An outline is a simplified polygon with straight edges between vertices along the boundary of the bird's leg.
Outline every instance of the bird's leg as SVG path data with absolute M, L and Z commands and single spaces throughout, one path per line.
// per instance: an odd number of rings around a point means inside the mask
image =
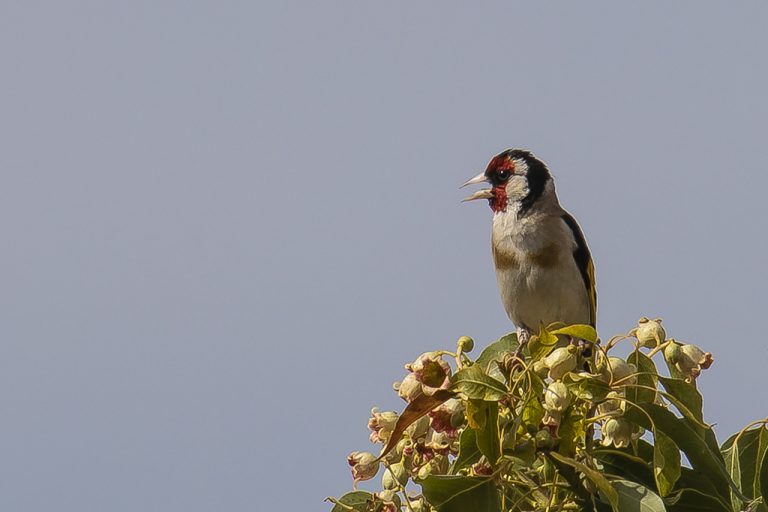
M 583 369 L 588 372 L 591 372 L 590 363 L 592 360 L 593 352 L 593 348 L 591 344 L 585 341 L 571 337 L 570 339 L 570 343 L 576 345 L 578 348 L 578 352 L 584 360 L 583 365 Z
M 518 344 L 517 348 L 514 353 L 514 357 L 520 358 L 522 353 L 523 348 L 526 346 L 530 338 L 530 332 L 527 328 L 523 327 L 517 327 L 517 336 Z

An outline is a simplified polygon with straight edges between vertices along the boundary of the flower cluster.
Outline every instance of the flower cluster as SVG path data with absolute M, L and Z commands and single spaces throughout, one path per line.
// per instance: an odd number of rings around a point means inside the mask
M 387 454 L 380 459 L 370 452 L 352 452 L 348 458 L 355 484 L 375 477 L 383 465 L 382 484 L 383 492 L 375 495 L 381 502 L 381 510 L 388 510 L 394 503 L 401 504 L 398 494 L 410 479 L 425 478 L 432 474 L 447 474 L 451 459 L 458 454 L 459 446 L 458 441 L 459 435 L 466 422 L 464 405 L 461 399 L 451 398 L 429 411 L 408 426 L 402 436 Z M 450 387 L 452 371 L 442 352 L 429 352 L 421 355 L 411 363 L 404 365 L 409 372 L 402 380 L 393 384 L 393 388 L 402 399 L 410 403 L 422 396 L 430 396 L 440 390 L 446 390 Z M 400 417 L 395 411 L 380 412 L 378 408 L 373 408 L 368 423 L 370 442 L 387 445 Z M 466 351 L 471 348 L 472 338 L 462 337 L 459 341 L 459 347 Z M 424 501 L 418 496 L 409 496 L 410 507 L 416 510 Z M 391 496 L 398 496 L 396 501 L 386 499 Z
M 616 451 L 627 453 L 632 461 L 651 453 L 648 463 L 657 486 L 649 491 L 668 496 L 680 474 L 680 455 L 674 440 L 679 432 L 659 432 L 653 415 L 682 414 L 691 425 L 704 429 L 694 382 L 713 362 L 712 355 L 693 345 L 668 339 L 660 319 L 641 318 L 630 332 L 601 343 L 592 327 L 553 324 L 530 336 L 526 345 L 520 348 L 513 333 L 489 345 L 475 360 L 469 356 L 475 341 L 465 336 L 458 339 L 455 351 L 428 351 L 404 366 L 408 373 L 392 386 L 405 405 L 403 412 L 372 410 L 368 423 L 370 441 L 378 446 L 378 450 L 352 452 L 348 458 L 354 485 L 381 475 L 381 492 L 356 491 L 335 501 L 339 511 L 394 512 L 404 510 L 414 512 L 434 510 L 434 501 L 470 499 L 467 493 L 481 501 L 481 484 L 497 490 L 504 510 L 550 510 L 553 502 L 561 505 L 559 510 L 577 510 L 586 505 L 585 496 L 611 501 L 605 482 L 596 476 L 606 464 L 619 473 L 622 465 L 614 459 Z M 669 368 L 670 378 L 660 375 L 652 359 L 660 353 Z M 627 339 L 631 353 L 624 358 L 616 354 L 615 347 Z M 646 431 L 651 431 L 662 451 L 647 447 Z

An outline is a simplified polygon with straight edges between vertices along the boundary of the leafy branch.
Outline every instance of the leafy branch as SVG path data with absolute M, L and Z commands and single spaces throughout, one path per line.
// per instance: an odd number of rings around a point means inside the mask
M 405 366 L 409 373 L 393 387 L 406 404 L 402 412 L 373 410 L 368 423 L 371 441 L 382 446 L 380 453 L 354 452 L 348 458 L 356 488 L 358 482 L 373 479 L 384 465 L 380 492 L 356 490 L 331 500 L 334 512 L 466 512 L 550 512 L 576 510 L 615 511 L 682 512 L 698 510 L 768 512 L 768 418 L 751 423 L 719 447 L 713 429 L 703 420 L 702 399 L 695 382 L 713 362 L 712 355 L 695 346 L 668 339 L 660 320 L 639 319 L 637 327 L 602 344 L 592 326 L 555 324 L 540 329 L 520 351 L 515 334 L 507 334 L 488 346 L 473 360 L 474 341 L 465 335 L 458 340 L 455 352 L 444 350 L 425 353 Z M 613 354 L 618 342 L 631 341 L 634 350 L 624 359 Z M 662 357 L 670 376 L 660 374 L 653 358 Z

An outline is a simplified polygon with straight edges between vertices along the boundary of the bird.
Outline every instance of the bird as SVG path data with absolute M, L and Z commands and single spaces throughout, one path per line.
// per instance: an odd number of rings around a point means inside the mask
M 463 201 L 487 199 L 493 214 L 491 236 L 492 254 L 498 286 L 505 311 L 516 328 L 520 349 L 526 344 L 532 333 L 555 322 L 596 326 L 597 300 L 595 269 L 588 245 L 579 223 L 559 203 L 553 178 L 546 164 L 527 149 L 508 149 L 493 157 L 485 170 L 461 186 L 488 183 L 491 187 L 478 190 Z

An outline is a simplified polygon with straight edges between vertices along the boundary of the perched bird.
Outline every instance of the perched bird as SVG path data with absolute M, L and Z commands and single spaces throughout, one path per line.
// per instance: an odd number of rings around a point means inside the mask
M 487 182 L 492 187 L 479 190 L 463 201 L 487 199 L 493 212 L 492 233 L 492 252 L 500 294 L 507 314 L 516 327 L 521 346 L 527 341 L 531 333 L 554 322 L 595 325 L 597 302 L 594 267 L 585 238 L 577 221 L 559 205 L 553 179 L 546 165 L 527 150 L 509 149 L 492 158 L 485 171 L 466 182 L 463 186 Z

